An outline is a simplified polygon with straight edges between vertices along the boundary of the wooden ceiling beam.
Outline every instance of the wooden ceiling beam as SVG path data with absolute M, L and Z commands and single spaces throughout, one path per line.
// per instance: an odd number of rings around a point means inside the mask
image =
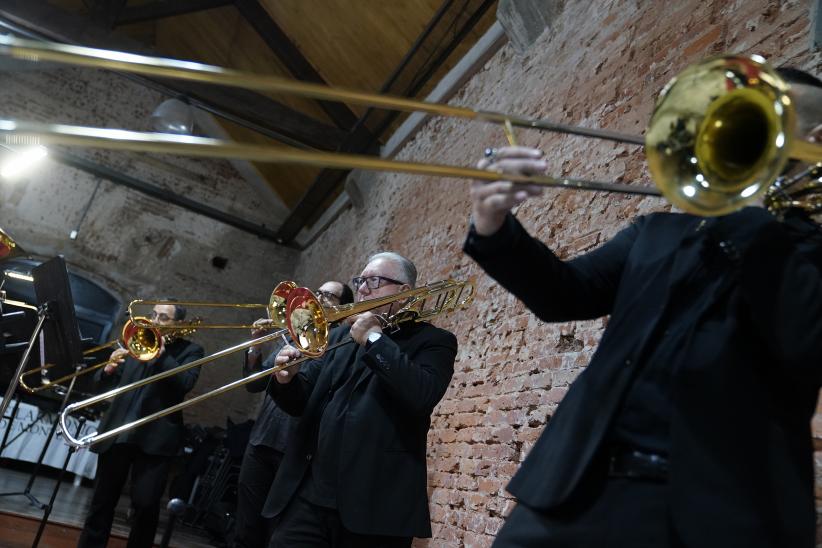
M 384 93 L 414 97 L 454 50 L 471 31 L 496 0 L 468 0 L 461 2 L 445 0 L 442 5 L 380 90 Z M 317 217 L 320 206 L 342 185 L 349 171 L 325 169 L 317 177 L 287 218 L 283 222 L 277 232 L 277 241 L 281 243 L 291 243 L 301 230 Z M 361 153 L 371 147 L 399 114 L 395 111 L 381 112 L 383 116 L 373 127 L 377 128 L 371 138 L 358 132 L 374 109 L 369 109 L 358 121 L 355 129 L 340 149 L 346 152 Z M 421 65 L 413 63 L 417 55 L 427 45 L 431 47 Z M 436 37 L 435 29 L 451 37 L 444 42 Z M 457 30 L 451 29 L 460 18 L 464 21 Z M 434 45 L 427 44 L 428 40 L 435 41 Z
M 222 7 L 233 4 L 233 0 L 159 0 L 152 3 L 136 6 L 127 6 L 121 10 L 114 21 L 114 27 L 148 21 Z
M 292 145 L 297 144 L 323 150 L 337 150 L 346 135 L 344 131 L 294 110 L 259 93 L 237 88 L 228 88 L 175 80 L 164 80 L 161 85 L 158 80 L 131 75 L 126 75 L 134 80 L 157 90 L 190 96 L 213 115 L 222 116 L 225 112 L 227 118 L 251 128 L 263 128 L 271 138 L 282 134 Z M 71 14 L 42 2 L 32 2 L 28 0 L 0 0 L 0 18 L 6 28 L 33 38 L 37 38 L 72 44 L 152 55 L 156 53 L 114 30 L 105 28 L 91 19 Z
M 323 78 L 262 5 L 258 0 L 234 0 L 234 4 L 240 13 L 266 43 L 271 50 L 287 68 L 296 79 L 303 81 L 308 81 L 328 85 Z M 348 106 L 342 103 L 318 100 L 318 104 L 334 123 L 339 127 L 346 130 L 351 130 L 357 121 L 358 117 Z

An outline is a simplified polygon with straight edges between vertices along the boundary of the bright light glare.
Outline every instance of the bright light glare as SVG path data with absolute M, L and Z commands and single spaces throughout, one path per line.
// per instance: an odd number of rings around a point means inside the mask
M 47 156 L 48 152 L 45 147 L 39 145 L 10 152 L 0 167 L 0 176 L 7 179 L 17 177 L 35 167 L 41 160 Z
M 27 274 L 16 271 L 10 270 L 6 270 L 4 273 L 7 277 L 21 280 L 29 282 L 33 282 L 34 281 L 33 277 Z
M 688 197 L 693 197 L 696 193 L 696 189 L 692 186 L 691 185 L 687 185 L 682 188 L 683 193 Z
M 759 189 L 759 185 L 755 184 L 746 188 L 740 193 L 741 197 L 746 198 L 751 196 L 755 194 L 758 190 Z

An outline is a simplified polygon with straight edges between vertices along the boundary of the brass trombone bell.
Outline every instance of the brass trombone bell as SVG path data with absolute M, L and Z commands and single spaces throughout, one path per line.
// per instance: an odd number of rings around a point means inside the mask
M 158 356 L 163 347 L 165 338 L 158 329 L 136 325 L 139 320 L 148 321 L 148 318 L 129 318 L 123 326 L 120 338 L 84 351 L 83 355 L 90 355 L 106 348 L 117 346 L 128 351 L 129 355 L 140 361 L 148 362 Z M 109 359 L 87 367 L 53 380 L 45 380 L 40 386 L 30 386 L 26 381 L 26 377 L 40 373 L 53 367 L 56 364 L 46 364 L 38 368 L 32 369 L 21 374 L 18 379 L 20 386 L 29 393 L 36 393 L 46 389 L 55 388 L 70 380 L 93 372 L 114 362 L 115 360 Z M 194 328 L 189 325 L 183 328 L 193 333 Z
M 666 198 L 681 210 L 708 216 L 725 214 L 758 201 L 781 174 L 789 158 L 815 163 L 822 160 L 822 149 L 796 136 L 797 116 L 795 100 L 789 93 L 790 85 L 759 56 L 746 57 L 730 55 L 712 58 L 688 67 L 668 83 L 660 95 L 647 130 L 645 152 L 652 177 Z
M 164 344 L 163 338 L 158 329 L 141 325 L 141 322 L 148 322 L 147 317 L 132 317 L 123 327 L 122 338 L 125 343 L 125 348 L 131 356 L 140 361 L 149 361 L 159 355 L 163 348 Z
M 284 328 L 286 324 L 286 306 L 288 297 L 291 291 L 298 286 L 294 281 L 284 281 L 277 284 L 271 293 L 267 304 L 235 303 L 229 303 L 198 301 L 132 300 L 127 308 L 130 315 L 136 314 L 136 308 L 143 306 L 168 305 L 178 305 L 188 307 L 195 307 L 229 309 L 265 309 L 274 328 Z M 233 323 L 215 323 L 209 324 L 201 322 L 197 324 L 197 329 L 253 329 L 257 327 L 253 324 Z M 157 328 L 164 330 L 186 329 L 186 325 L 174 326 L 161 326 L 154 323 L 147 317 L 137 316 L 134 323 L 142 327 Z
M 401 303 L 399 310 L 393 317 L 396 322 L 426 319 L 447 312 L 466 307 L 473 298 L 474 285 L 472 280 L 462 282 L 449 279 L 391 295 L 343 305 L 323 307 L 317 297 L 308 288 L 297 288 L 292 292 L 288 302 L 288 328 L 293 342 L 302 353 L 310 357 L 320 356 L 327 350 L 329 325 L 345 318 L 378 308 L 388 304 Z

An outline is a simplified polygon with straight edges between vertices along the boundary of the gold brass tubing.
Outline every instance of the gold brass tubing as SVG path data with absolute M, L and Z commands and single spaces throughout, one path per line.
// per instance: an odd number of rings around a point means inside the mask
M 92 365 L 49 382 L 36 387 L 29 387 L 24 380 L 26 376 L 52 367 L 55 364 L 48 364 L 37 369 L 31 370 L 21 374 L 18 380 L 21 387 L 29 393 L 36 393 L 43 390 L 56 388 L 64 381 L 70 380 L 74 378 L 79 377 L 105 366 L 113 362 L 113 360 L 108 360 Z
M 73 447 L 86 447 L 116 436 L 125 431 L 133 429 L 175 412 L 181 411 L 186 408 L 244 385 L 315 358 L 311 356 L 304 356 L 289 362 L 260 371 L 184 401 L 167 408 L 115 428 L 103 434 L 92 434 L 79 439 L 66 437 L 66 442 Z M 350 338 L 328 347 L 327 351 L 355 342 Z M 66 432 L 62 420 L 63 415 L 61 415 L 61 429 Z
M 291 94 L 304 97 L 409 112 L 423 112 L 434 115 L 462 118 L 500 124 L 508 123 L 520 127 L 553 131 L 640 145 L 644 145 L 644 138 L 610 131 L 571 126 L 540 119 L 530 119 L 494 112 L 392 96 L 293 80 L 272 75 L 262 75 L 201 63 L 42 41 L 23 39 L 10 36 L 0 36 L 0 54 L 30 61 L 45 61 L 113 70 L 156 77 L 169 78 L 243 88 L 259 91 Z
M 91 348 L 83 351 L 83 355 L 89 355 L 97 352 L 104 349 L 119 345 L 120 343 L 119 339 L 115 339 L 108 342 Z
M 551 187 L 659 196 L 660 192 L 656 188 L 569 178 L 558 178 L 542 175 L 499 174 L 491 171 L 450 165 L 407 162 L 384 159 L 372 156 L 310 151 L 235 142 L 203 137 L 139 132 L 115 129 L 0 120 L 0 133 L 8 134 L 10 138 L 19 137 L 36 140 L 41 143 L 140 152 L 164 153 L 198 157 L 242 159 L 253 161 L 293 164 L 342 169 L 360 169 L 395 172 L 432 176 L 494 181 L 502 178 L 515 182 Z
M 20 375 L 18 381 L 20 385 L 29 393 L 35 393 L 47 389 L 57 387 L 61 382 L 80 376 L 109 364 L 113 360 L 109 360 L 92 365 L 49 382 L 33 388 L 26 384 L 25 377 L 54 367 L 55 364 L 46 364 L 38 368 L 27 371 Z M 116 339 L 83 351 L 84 356 L 92 354 L 104 349 L 120 344 L 118 339 Z
M 441 292 L 464 287 L 469 283 L 473 286 L 473 282 L 460 282 L 453 280 L 443 280 L 397 293 L 353 303 L 322 308 L 326 322 L 330 323 L 380 307 L 386 304 L 391 304 L 403 300 L 430 296 Z M 291 333 L 293 339 L 295 333 Z
M 812 164 L 817 163 L 822 161 L 822 147 L 818 144 L 813 143 L 800 139 L 796 139 L 792 144 L 790 151 L 790 158 L 800 160 Z
M 388 304 L 400 303 L 400 309 L 388 319 L 381 321 L 384 328 L 394 322 L 401 322 L 411 316 L 418 321 L 421 317 L 428 318 L 464 307 L 472 300 L 474 288 L 473 279 L 462 281 L 447 279 L 393 294 L 354 303 L 328 307 L 321 306 L 315 295 L 306 288 L 297 288 L 291 294 L 288 306 L 288 328 L 293 342 L 302 353 L 309 356 L 319 356 L 326 352 L 325 346 L 328 342 L 328 326 L 335 321 L 375 309 Z M 426 301 L 432 298 L 436 299 L 435 307 L 424 311 Z M 468 295 L 462 295 L 468 289 Z
M 74 438 L 67 426 L 67 417 L 75 411 L 115 397 L 121 394 L 205 364 L 225 356 L 275 339 L 287 333 L 287 329 L 281 329 L 258 338 L 249 340 L 188 363 L 117 388 L 78 402 L 68 405 L 60 415 L 60 426 L 67 444 L 76 448 L 85 447 L 117 435 L 123 431 L 140 425 L 147 421 L 141 419 L 128 423 L 102 434 L 95 433 L 80 439 Z M 173 412 L 172 407 L 156 413 L 156 419 Z
M 301 358 L 258 372 L 172 406 L 120 426 L 101 434 L 96 432 L 78 439 L 72 436 L 67 427 L 67 419 L 70 414 L 77 410 L 117 396 L 123 393 L 157 381 L 250 347 L 268 342 L 286 334 L 289 329 L 281 329 L 268 334 L 222 350 L 194 361 L 79 402 L 67 406 L 60 416 L 60 426 L 67 444 L 76 448 L 85 447 L 95 444 L 152 421 L 233 389 L 284 369 L 292 367 L 315 357 L 306 353 Z M 351 315 L 408 297 L 420 296 L 426 298 L 439 292 L 458 289 L 460 292 L 446 298 L 436 309 L 432 309 L 427 315 L 421 315 L 419 320 L 426 320 L 434 315 L 466 305 L 473 296 L 473 280 L 461 282 L 446 280 L 404 292 L 360 303 L 356 306 L 351 304 L 323 309 L 324 318 L 337 318 Z M 350 338 L 323 349 L 323 353 L 353 342 Z M 462 297 L 462 291 L 467 287 L 471 287 L 471 293 L 466 297 Z
M 517 146 L 517 144 L 513 130 L 513 127 L 510 119 L 505 119 L 502 127 L 505 134 L 507 140 L 510 146 Z
M 128 308 L 129 317 L 133 317 L 135 326 L 160 329 L 166 331 L 182 330 L 194 328 L 199 329 L 253 329 L 259 326 L 252 324 L 205 324 L 201 323 L 194 325 L 183 324 L 177 325 L 158 325 L 144 319 L 146 318 L 139 316 L 135 316 L 132 307 L 135 306 L 153 306 L 159 304 L 173 304 L 188 307 L 233 308 L 247 309 L 256 308 L 268 309 L 268 305 L 264 304 L 242 303 L 231 303 L 196 301 L 178 301 L 146 300 L 138 299 L 130 302 Z

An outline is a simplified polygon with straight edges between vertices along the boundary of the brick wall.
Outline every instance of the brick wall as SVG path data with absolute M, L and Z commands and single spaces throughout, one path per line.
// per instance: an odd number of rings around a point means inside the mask
M 588 361 L 603 329 L 604 320 L 543 325 L 474 266 L 461 252 L 468 216 L 467 182 L 385 174 L 364 176 L 370 189 L 366 212 L 351 209 L 343 213 L 327 232 L 300 257 L 295 276 L 302 283 L 318 283 L 330 273 L 345 279 L 359 272 L 370 253 L 391 248 L 416 261 L 422 282 L 477 275 L 478 297 L 471 310 L 442 320 L 438 324 L 455 332 L 460 342 L 455 374 L 446 396 L 436 410 L 429 441 L 429 480 L 434 540 L 416 542 L 416 547 L 489 546 L 513 502 L 504 487 L 530 448 L 571 383 Z M 515 56 L 509 46 L 501 50 L 465 87 L 452 103 L 634 133 L 643 132 L 657 93 L 666 81 L 687 65 L 718 52 L 760 53 L 778 64 L 787 62 L 820 73 L 820 55 L 808 53 L 810 2 L 749 0 L 704 2 L 689 0 L 680 2 L 647 1 L 565 2 L 555 21 L 525 56 Z M 567 258 L 590 249 L 608 239 L 636 215 L 667 208 L 661 200 L 589 193 L 552 191 L 522 207 L 518 214 L 523 223 Z M 547 151 L 552 173 L 650 185 L 642 154 L 636 147 L 521 131 L 519 141 Z M 503 132 L 494 127 L 451 120 L 432 120 L 400 154 L 401 159 L 472 165 L 486 146 L 504 144 Z
M 101 181 L 84 172 L 50 161 L 22 180 L 0 182 L 0 225 L 18 240 L 24 249 L 43 258 L 63 253 L 70 267 L 106 287 L 126 303 L 135 298 L 161 298 L 169 295 L 179 299 L 266 303 L 274 282 L 291 277 L 298 252 L 256 238 L 237 229 L 107 181 Z M 165 97 L 118 75 L 96 70 L 32 65 L 30 71 L 4 73 L 0 94 L 0 117 L 5 118 L 149 131 L 149 114 Z M 106 152 L 76 149 L 69 152 L 118 169 L 123 173 L 259 224 L 269 222 L 269 203 L 239 175 L 228 162 L 157 155 Z M 185 412 L 188 422 L 225 426 L 227 414 L 238 422 L 255 415 L 259 396 L 251 397 L 242 389 L 220 397 L 219 404 L 194 406 Z M 191 396 L 240 377 L 240 357 L 205 366 Z M 201 332 L 190 337 L 212 352 L 248 338 L 248 330 Z M 68 239 L 69 231 L 75 228 L 98 182 L 100 186 L 75 241 Z M 229 259 L 225 270 L 216 269 L 210 262 L 215 255 Z M 191 310 L 191 314 L 219 321 L 213 311 Z

